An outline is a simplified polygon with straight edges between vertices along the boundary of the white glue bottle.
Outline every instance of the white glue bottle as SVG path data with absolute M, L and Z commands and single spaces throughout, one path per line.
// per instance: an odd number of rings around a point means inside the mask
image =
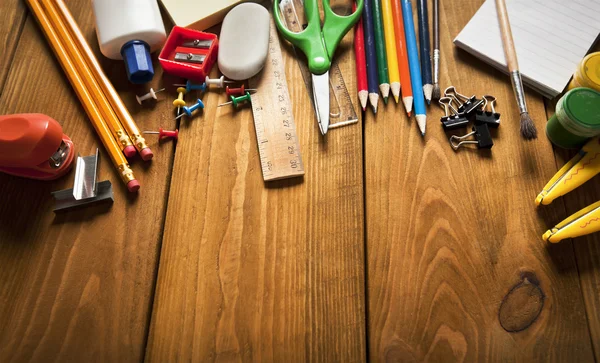
M 96 32 L 102 54 L 108 58 L 116 60 L 124 59 L 128 78 L 133 84 L 143 84 L 152 80 L 154 71 L 150 54 L 162 46 L 166 39 L 166 34 L 158 6 L 157 0 L 93 0 L 93 8 L 96 24 Z

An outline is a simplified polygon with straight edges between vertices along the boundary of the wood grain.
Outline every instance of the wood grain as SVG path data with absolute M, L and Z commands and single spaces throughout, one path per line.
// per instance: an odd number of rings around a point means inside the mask
M 150 362 L 181 361 L 331 361 L 350 362 L 363 361 L 366 356 L 364 296 L 364 231 L 361 127 L 357 125 L 328 131 L 326 143 L 321 137 L 310 101 L 289 45 L 285 44 L 283 49 L 286 72 L 306 175 L 300 179 L 263 183 L 251 110 L 214 107 L 227 99 L 223 93 L 210 92 L 203 96 L 206 107 L 202 116 L 182 122 L 169 201 L 153 315 L 146 359 Z M 350 34 L 339 48 L 340 63 L 356 108 L 357 102 L 351 38 Z
M 0 114 L 35 112 L 45 113 L 60 122 L 81 155 L 90 155 L 99 146 L 102 160 L 99 178 L 112 180 L 115 196 L 115 205 L 83 209 L 54 216 L 50 191 L 72 187 L 73 172 L 58 181 L 50 182 L 33 181 L 0 174 L 0 260 L 0 362 L 101 361 L 140 361 L 143 356 L 148 327 L 173 155 L 173 145 L 169 143 L 159 146 L 155 139 L 150 141 L 156 156 L 152 164 L 144 164 L 138 159 L 131 164 L 143 188 L 137 197 L 130 195 L 120 181 L 74 93 L 33 18 L 28 17 L 15 54 L 15 59 L 0 101 Z M 124 67 L 120 63 L 102 60 L 105 69 L 134 116 L 143 128 L 173 127 L 166 122 L 171 116 L 170 98 L 147 108 L 137 106 L 134 93 L 126 80 Z M 96 54 L 100 56 L 94 31 L 90 2 L 67 3 Z M 160 72 L 151 86 L 156 89 L 161 81 Z M 135 88 L 136 92 L 145 92 L 145 88 Z
M 374 119 L 370 113 L 365 121 L 365 174 L 367 237 L 369 354 L 372 361 L 592 361 L 593 355 L 573 249 L 569 243 L 547 246 L 540 237 L 548 225 L 565 217 L 564 208 L 558 204 L 537 210 L 533 201 L 540 188 L 557 171 L 551 145 L 544 136 L 532 142 L 524 142 L 519 135 L 519 117 L 508 78 L 453 47 L 452 41 L 481 4 L 480 0 L 441 3 L 441 89 L 453 84 L 462 94 L 494 94 L 500 100 L 497 109 L 502 115 L 502 124 L 495 135 L 495 146 L 491 151 L 451 150 L 439 121 L 443 112 L 436 106 L 430 108 L 427 138 L 423 141 L 413 120 L 407 120 L 400 108 L 390 104 Z M 530 113 L 540 130 L 546 119 L 542 100 L 529 92 Z
M 0 2 L 0 54 L 2 55 L 0 58 L 0 94 L 1 96 L 5 81 L 12 63 L 16 45 L 20 37 L 27 13 L 24 1 L 18 0 L 4 0 Z

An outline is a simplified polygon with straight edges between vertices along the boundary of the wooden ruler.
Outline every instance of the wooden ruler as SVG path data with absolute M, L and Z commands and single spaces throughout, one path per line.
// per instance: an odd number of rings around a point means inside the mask
M 330 81 L 330 122 L 329 129 L 353 124 L 358 122 L 358 117 L 355 110 L 348 90 L 346 86 L 340 69 L 337 62 L 334 57 L 329 73 Z M 305 28 L 306 24 L 303 0 L 281 0 L 279 5 L 288 29 L 293 32 L 300 32 Z M 311 101 L 313 99 L 311 82 L 312 82 L 311 74 L 308 68 L 306 58 L 302 52 L 297 52 L 294 47 L 295 56 Z
M 304 168 L 300 151 L 288 88 L 285 75 L 285 69 L 276 28 L 271 17 L 268 55 L 263 70 L 256 76 L 249 79 L 249 87 L 259 90 L 251 96 L 251 100 L 263 178 L 267 181 L 296 177 L 304 175 Z

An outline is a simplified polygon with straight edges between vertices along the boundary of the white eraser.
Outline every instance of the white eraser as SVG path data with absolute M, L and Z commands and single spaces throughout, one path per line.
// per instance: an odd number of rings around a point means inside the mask
M 232 80 L 245 80 L 257 74 L 263 67 L 268 53 L 269 35 L 269 13 L 263 6 L 253 3 L 243 3 L 233 8 L 224 18 L 219 39 L 218 66 L 223 75 Z

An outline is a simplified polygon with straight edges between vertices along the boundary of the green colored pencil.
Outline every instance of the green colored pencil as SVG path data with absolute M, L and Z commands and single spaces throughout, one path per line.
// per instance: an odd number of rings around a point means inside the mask
M 379 87 L 385 104 L 387 104 L 390 91 L 390 86 L 389 81 L 387 59 L 385 44 L 382 9 L 381 0 L 371 0 L 373 5 L 373 19 L 375 34 L 375 44 L 377 59 L 377 67 L 379 82 Z

